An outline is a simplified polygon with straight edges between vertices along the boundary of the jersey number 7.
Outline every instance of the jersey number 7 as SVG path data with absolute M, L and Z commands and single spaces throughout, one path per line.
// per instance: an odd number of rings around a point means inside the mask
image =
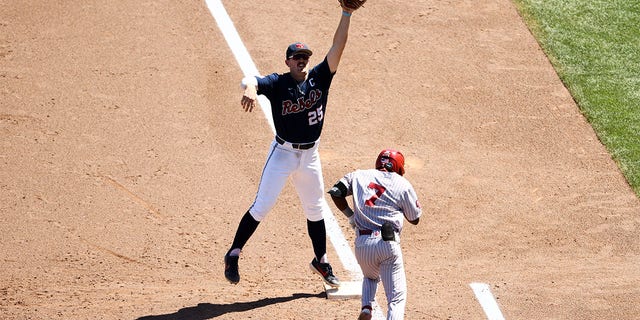
M 386 188 L 373 182 L 369 182 L 371 183 L 367 186 L 371 189 L 375 189 L 376 190 L 376 194 L 372 196 L 372 197 L 365 201 L 365 204 L 370 207 L 372 207 L 375 205 L 375 201 L 386 191 Z

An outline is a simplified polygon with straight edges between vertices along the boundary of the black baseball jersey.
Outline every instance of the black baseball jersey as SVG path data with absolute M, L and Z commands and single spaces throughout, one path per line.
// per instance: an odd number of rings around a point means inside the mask
M 329 90 L 334 74 L 330 70 L 326 57 L 322 62 L 309 71 L 307 78 L 304 82 L 298 84 L 290 73 L 279 74 L 275 73 L 262 77 L 257 77 L 258 85 L 257 93 L 264 95 L 269 99 L 276 133 L 280 138 L 293 143 L 306 143 L 318 140 L 322 130 Z

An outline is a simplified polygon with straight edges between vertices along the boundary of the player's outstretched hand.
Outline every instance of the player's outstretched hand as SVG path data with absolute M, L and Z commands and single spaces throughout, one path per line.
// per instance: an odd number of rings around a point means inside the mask
M 241 100 L 241 104 L 246 112 L 252 112 L 253 109 L 256 105 L 256 101 L 257 97 L 256 90 L 255 86 L 254 86 L 248 85 L 244 91 L 244 92 L 243 96 Z

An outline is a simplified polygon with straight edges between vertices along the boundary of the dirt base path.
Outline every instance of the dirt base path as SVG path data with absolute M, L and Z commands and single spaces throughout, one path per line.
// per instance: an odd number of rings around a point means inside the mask
M 239 104 L 242 73 L 204 1 L 97 1 L 0 1 L 0 314 L 3 319 L 355 319 L 359 309 L 359 300 L 326 300 L 320 281 L 307 270 L 312 251 L 299 201 L 291 185 L 286 187 L 277 205 L 246 246 L 241 263 L 242 282 L 234 286 L 224 281 L 222 259 L 239 221 L 253 199 L 272 132 L 261 113 L 244 114 Z M 640 312 L 640 203 L 583 117 L 509 0 L 415 1 L 398 5 L 390 0 L 375 0 L 353 15 L 349 43 L 333 84 L 321 148 L 327 186 L 351 169 L 371 167 L 379 149 L 392 146 L 407 154 L 407 175 L 419 193 L 426 212 L 421 225 L 406 227 L 402 240 L 410 288 L 406 319 L 487 319 L 469 284 L 473 282 L 488 283 L 506 319 L 635 319 Z M 313 64 L 327 53 L 340 12 L 335 1 L 270 0 L 261 2 L 223 1 L 260 72 L 284 71 L 284 48 L 295 40 L 306 41 L 315 51 Z M 339 276 L 345 274 L 334 249 L 328 253 Z M 354 240 L 345 220 L 337 216 L 348 241 Z

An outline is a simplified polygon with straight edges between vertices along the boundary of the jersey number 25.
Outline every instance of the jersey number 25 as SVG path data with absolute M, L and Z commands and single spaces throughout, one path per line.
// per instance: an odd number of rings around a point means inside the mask
M 312 111 L 308 112 L 308 116 L 309 126 L 315 125 L 316 124 L 321 121 L 322 121 L 323 117 L 323 113 L 322 106 L 319 106 L 317 109 Z

